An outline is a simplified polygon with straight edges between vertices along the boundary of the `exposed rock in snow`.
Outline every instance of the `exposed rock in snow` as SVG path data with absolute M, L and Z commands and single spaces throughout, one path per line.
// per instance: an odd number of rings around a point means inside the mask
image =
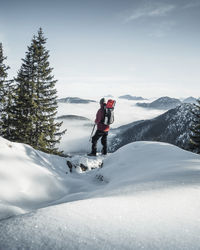
M 103 162 L 104 156 L 100 155 L 97 154 L 97 157 L 89 157 L 86 155 L 75 155 L 69 158 L 68 159 L 67 157 L 68 167 L 70 164 L 71 172 L 73 172 L 73 170 L 77 172 L 87 171 L 102 167 L 103 166 Z

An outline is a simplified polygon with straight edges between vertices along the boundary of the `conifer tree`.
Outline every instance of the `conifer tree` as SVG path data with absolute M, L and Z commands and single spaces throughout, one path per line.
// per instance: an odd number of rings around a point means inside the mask
M 0 135 L 3 135 L 3 117 L 5 117 L 5 109 L 7 105 L 7 96 L 8 90 L 7 88 L 10 83 L 11 82 L 7 80 L 8 75 L 7 71 L 8 71 L 10 67 L 5 65 L 4 61 L 8 58 L 4 56 L 3 51 L 3 47 L 1 42 L 0 44 Z
M 60 142 L 61 136 L 66 131 L 59 132 L 62 123 L 55 122 L 55 118 L 57 111 L 57 99 L 55 85 L 56 81 L 52 73 L 53 68 L 50 67 L 48 59 L 49 59 L 49 51 L 45 48 L 46 40 L 48 40 L 44 37 L 42 29 L 40 28 L 37 35 L 33 37 L 31 44 L 26 53 L 25 59 L 22 59 L 23 62 L 21 67 L 15 80 L 17 84 L 15 102 L 13 109 L 16 117 L 13 120 L 13 125 L 14 129 L 12 132 L 13 138 L 18 141 L 28 144 L 39 150 L 50 153 L 61 154 L 55 146 Z
M 200 99 L 198 99 L 197 102 L 197 104 L 195 104 L 195 109 L 191 111 L 194 115 L 194 118 L 192 127 L 190 128 L 191 132 L 190 136 L 191 148 L 194 152 L 199 153 L 200 153 Z
M 12 122 L 11 122 L 13 118 L 13 112 L 12 108 L 13 104 L 15 89 L 15 88 L 13 84 L 13 80 L 9 80 L 5 82 L 5 94 L 4 99 L 5 101 L 3 107 L 1 121 L 2 119 L 1 135 L 5 138 L 9 140 L 13 140 L 11 132 L 12 130 Z

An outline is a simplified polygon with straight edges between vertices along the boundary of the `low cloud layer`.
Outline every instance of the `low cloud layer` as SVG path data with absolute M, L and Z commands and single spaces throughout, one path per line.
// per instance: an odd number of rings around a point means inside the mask
M 70 154 L 79 153 L 85 153 L 90 152 L 91 148 L 91 143 L 89 141 L 97 110 L 99 109 L 99 99 L 96 103 L 84 104 L 68 104 L 60 103 L 59 105 L 58 116 L 65 115 L 76 115 L 83 116 L 90 119 L 90 121 L 68 120 L 64 120 L 62 128 L 67 130 L 66 134 L 63 137 L 61 141 L 60 148 L 62 150 L 66 153 L 72 153 Z M 123 125 L 139 120 L 150 119 L 159 115 L 165 111 L 160 110 L 146 109 L 136 106 L 136 101 L 130 101 L 117 98 L 115 110 L 115 121 L 111 128 L 116 128 Z M 101 149 L 101 144 L 99 141 L 98 146 L 98 151 L 102 150 Z

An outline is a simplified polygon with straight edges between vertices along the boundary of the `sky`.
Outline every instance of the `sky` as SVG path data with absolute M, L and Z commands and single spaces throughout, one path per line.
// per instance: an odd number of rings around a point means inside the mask
M 31 40 L 41 26 L 47 39 L 46 47 L 50 52 L 50 65 L 54 68 L 53 73 L 58 81 L 56 85 L 59 97 L 75 96 L 84 97 L 96 97 L 109 94 L 116 96 L 127 94 L 146 97 L 158 97 L 167 95 L 173 97 L 186 97 L 190 96 L 199 97 L 200 89 L 200 0 L 162 0 L 59 0 L 37 0 L 33 1 L 25 0 L 11 1 L 0 0 L 0 40 L 3 44 L 4 54 L 7 58 L 6 62 L 11 68 L 9 72 L 10 77 L 16 76 Z

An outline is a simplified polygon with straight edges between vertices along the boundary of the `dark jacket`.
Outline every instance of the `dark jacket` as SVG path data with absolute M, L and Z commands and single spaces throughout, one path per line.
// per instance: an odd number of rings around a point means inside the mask
M 109 130 L 109 125 L 106 125 L 102 123 L 102 121 L 104 117 L 104 108 L 102 105 L 101 107 L 97 112 L 95 122 L 97 125 L 97 129 L 101 131 L 108 132 Z

